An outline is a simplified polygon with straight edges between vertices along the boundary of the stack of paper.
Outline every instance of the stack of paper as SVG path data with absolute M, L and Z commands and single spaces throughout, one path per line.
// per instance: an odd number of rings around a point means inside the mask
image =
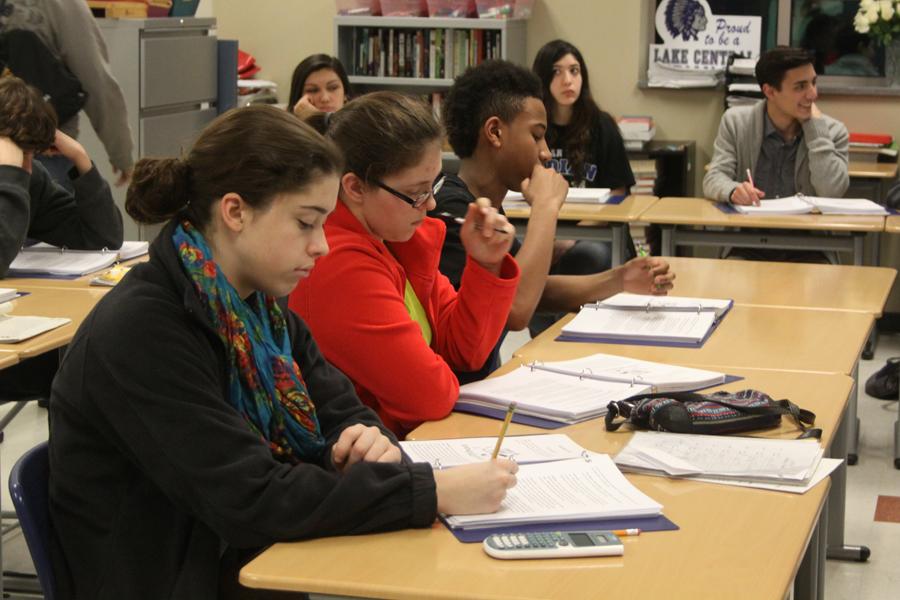
M 889 214 L 885 208 L 870 200 L 863 199 L 832 198 L 809 196 L 798 194 L 782 198 L 761 200 L 759 206 L 733 205 L 737 211 L 744 214 L 769 214 L 780 215 L 803 214 L 815 212 L 832 215 L 874 215 L 879 216 Z
M 615 458 L 615 462 L 624 470 L 643 473 L 695 479 L 717 483 L 760 484 L 754 487 L 779 486 L 794 486 L 798 492 L 807 490 L 818 474 L 823 452 L 817 440 L 790 440 L 728 436 L 693 435 L 658 432 L 636 432 L 626 446 Z
M 606 203 L 610 196 L 611 188 L 577 188 L 571 187 L 568 191 L 566 199 L 566 203 L 587 204 L 602 204 Z M 505 208 L 527 206 L 524 196 L 521 192 L 517 192 L 509 191 L 502 202 Z
M 650 391 L 650 385 L 604 381 L 554 372 L 535 367 L 523 366 L 507 374 L 467 384 L 460 387 L 457 408 L 482 407 L 505 409 L 512 401 L 517 403 L 517 413 L 568 424 L 575 423 L 604 415 L 610 402 L 623 400 L 632 396 Z
M 768 214 L 779 215 L 806 214 L 812 212 L 813 208 L 812 205 L 804 201 L 801 197 L 795 196 L 773 199 L 763 199 L 758 206 L 733 204 L 736 211 L 743 214 L 764 215 Z
M 563 361 L 536 363 L 527 366 L 532 369 L 549 371 L 567 375 L 571 377 L 636 384 L 651 386 L 654 393 L 659 392 L 691 391 L 722 384 L 726 379 L 726 375 L 718 372 L 642 360 L 620 356 L 598 353 L 581 358 Z
M 61 251 L 57 250 L 49 251 L 40 249 L 34 250 L 29 248 L 21 251 L 12 262 L 8 272 L 10 276 L 48 275 L 52 276 L 75 277 L 98 271 L 108 267 L 117 261 L 117 254 L 113 252 L 102 251 L 92 252 Z
M 718 321 L 731 308 L 732 300 L 686 298 L 670 296 L 658 297 L 627 294 L 619 294 L 597 304 L 585 305 L 572 321 L 562 327 L 563 337 L 568 339 L 601 342 L 625 342 L 694 345 L 699 345 L 707 338 Z
M 821 214 L 864 215 L 887 215 L 888 211 L 882 206 L 870 200 L 864 199 L 830 198 L 820 197 L 804 196 L 805 200 L 813 205 Z
M 490 461 L 497 437 L 480 437 L 443 440 L 413 441 L 400 441 L 401 449 L 415 462 L 427 462 L 435 468 L 444 468 L 486 461 Z M 503 439 L 499 457 L 516 461 L 520 465 L 533 463 L 557 461 L 583 457 L 586 450 L 566 435 L 560 434 L 508 436 Z

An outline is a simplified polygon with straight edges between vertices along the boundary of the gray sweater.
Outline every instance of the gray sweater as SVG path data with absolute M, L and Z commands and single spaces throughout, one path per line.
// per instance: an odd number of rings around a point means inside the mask
M 34 160 L 31 174 L 18 167 L 0 164 L 0 278 L 5 276 L 10 265 L 27 237 L 70 249 L 93 250 L 105 248 L 119 248 L 123 241 L 123 228 L 121 216 L 113 201 L 109 187 L 95 167 L 73 181 L 74 195 L 54 182 L 41 164 Z
M 751 106 L 728 109 L 723 115 L 715 142 L 713 157 L 703 181 L 703 190 L 705 197 L 727 203 L 733 190 L 745 179 L 746 169 L 754 170 L 762 143 L 766 106 L 765 100 Z M 830 197 L 842 197 L 849 186 L 848 164 L 849 156 L 849 135 L 846 127 L 840 122 L 824 115 L 801 123 L 803 137 L 798 149 L 795 167 L 796 191 L 807 195 Z
M 79 80 L 88 96 L 84 109 L 106 150 L 113 168 L 127 171 L 133 164 L 133 143 L 127 119 L 125 100 L 121 88 L 111 72 L 105 42 L 88 6 L 83 0 L 7 0 L 6 5 L 11 11 L 9 15 L 0 15 L 0 28 L 29 30 L 37 34 L 51 52 L 57 56 Z M 59 127 L 74 139 L 78 137 L 78 116 Z

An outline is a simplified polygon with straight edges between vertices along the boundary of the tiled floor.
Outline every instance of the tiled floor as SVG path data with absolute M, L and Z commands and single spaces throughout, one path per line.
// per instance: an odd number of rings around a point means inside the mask
M 897 417 L 898 403 L 875 400 L 861 391 L 859 398 L 859 414 L 862 421 L 862 432 L 859 453 L 859 463 L 848 470 L 848 490 L 845 540 L 849 544 L 867 545 L 873 551 L 868 563 L 856 563 L 828 561 L 826 573 L 826 600 L 858 599 L 863 600 L 878 600 L 900 597 L 900 523 L 875 522 L 873 518 L 878 495 L 900 496 L 900 471 L 893 468 L 893 426 Z M 47 438 L 47 412 L 33 404 L 26 407 L 6 429 L 5 438 L 0 448 L 0 466 L 2 470 L 2 505 L 6 510 L 11 508 L 7 484 L 9 471 L 17 458 L 27 449 Z M 32 569 L 24 543 L 17 532 L 6 536 L 3 546 L 4 570 L 21 572 Z M 860 363 L 860 381 L 864 382 L 869 375 L 883 365 L 887 357 L 900 355 L 900 336 L 882 336 L 874 359 Z M 508 359 L 512 351 L 528 341 L 527 332 L 509 334 L 501 352 L 504 360 Z

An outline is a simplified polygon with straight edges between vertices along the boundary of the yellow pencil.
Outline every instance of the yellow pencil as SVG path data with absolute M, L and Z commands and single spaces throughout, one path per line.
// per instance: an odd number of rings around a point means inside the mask
M 517 405 L 516 402 L 510 402 L 502 427 L 492 454 L 492 460 L 497 458 L 504 438 L 510 422 Z

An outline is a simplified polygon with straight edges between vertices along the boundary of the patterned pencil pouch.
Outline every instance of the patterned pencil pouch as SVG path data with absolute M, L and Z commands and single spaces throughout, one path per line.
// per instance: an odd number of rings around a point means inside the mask
M 815 421 L 815 414 L 799 407 L 788 400 L 774 400 L 765 393 L 753 389 L 734 392 L 719 391 L 709 394 L 689 392 L 648 394 L 610 403 L 604 422 L 608 431 L 615 431 L 626 422 L 638 429 L 647 429 L 679 433 L 702 434 L 726 434 L 778 427 L 784 414 L 794 421 L 801 432 L 800 438 L 821 437 L 821 429 L 811 428 Z

